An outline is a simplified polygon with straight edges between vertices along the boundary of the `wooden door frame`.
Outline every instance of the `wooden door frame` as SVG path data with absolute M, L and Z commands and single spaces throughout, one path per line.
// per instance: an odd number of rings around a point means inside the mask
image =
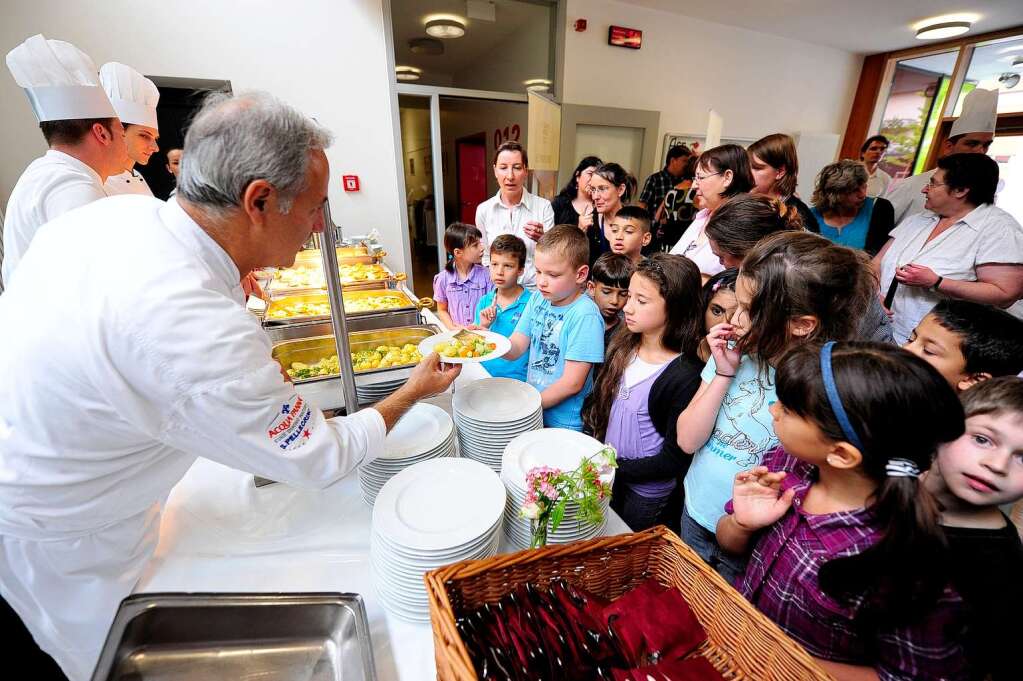
M 482 146 L 484 150 L 484 159 L 486 162 L 487 134 L 484 130 L 480 132 L 454 139 L 454 153 L 456 186 L 455 189 L 455 202 L 458 207 L 458 218 L 461 219 L 461 187 L 460 183 L 461 177 L 461 167 L 459 149 L 459 145 L 464 143 Z M 484 179 L 484 195 L 486 195 L 486 179 Z

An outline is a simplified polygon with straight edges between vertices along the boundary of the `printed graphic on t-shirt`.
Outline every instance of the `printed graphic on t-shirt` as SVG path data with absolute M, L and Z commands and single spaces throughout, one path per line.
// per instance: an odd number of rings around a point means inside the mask
M 740 383 L 737 390 L 726 395 L 722 401 L 721 412 L 706 448 L 727 461 L 735 461 L 739 467 L 746 468 L 760 464 L 764 453 L 775 445 L 776 439 L 770 420 L 770 415 L 766 408 L 767 392 L 759 378 L 755 377 Z
M 542 326 L 539 338 L 536 342 L 537 348 L 537 356 L 531 363 L 530 368 L 538 371 L 547 376 L 552 376 L 557 365 L 560 353 L 560 340 L 563 323 L 563 318 L 557 315 L 545 314 L 540 322 Z

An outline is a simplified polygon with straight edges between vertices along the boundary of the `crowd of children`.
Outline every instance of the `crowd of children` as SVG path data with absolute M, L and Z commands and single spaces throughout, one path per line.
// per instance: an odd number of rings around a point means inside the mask
M 511 352 L 484 365 L 493 374 L 527 381 L 541 392 L 545 426 L 582 430 L 615 447 L 620 461 L 611 505 L 633 530 L 664 524 L 840 679 L 1003 679 L 1020 677 L 1012 646 L 1012 619 L 1023 605 L 1023 545 L 1004 511 L 1023 498 L 1023 333 L 1023 321 L 994 306 L 946 298 L 921 320 L 903 348 L 894 346 L 869 257 L 803 229 L 799 210 L 774 197 L 742 193 L 729 197 L 707 218 L 704 235 L 723 270 L 709 277 L 685 255 L 643 254 L 652 237 L 650 214 L 621 200 L 629 190 L 611 163 L 592 172 L 601 194 L 594 199 L 604 245 L 578 225 L 557 225 L 541 234 L 534 246 L 535 291 L 520 285 L 527 249 L 520 237 L 503 233 L 489 247 L 489 272 L 480 265 L 483 250 L 479 230 L 456 222 L 444 237 L 451 262 L 433 283 L 445 325 L 488 329 L 511 339 Z

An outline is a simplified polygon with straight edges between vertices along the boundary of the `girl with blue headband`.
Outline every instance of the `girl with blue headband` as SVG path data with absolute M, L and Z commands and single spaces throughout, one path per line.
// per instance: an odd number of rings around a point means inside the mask
M 768 454 L 760 467 L 736 475 L 731 503 L 716 530 L 720 545 L 742 555 L 753 547 L 748 566 L 735 585 L 741 593 L 813 655 L 837 678 L 926 679 L 964 679 L 969 673 L 962 644 L 966 614 L 959 594 L 949 587 L 948 555 L 935 500 L 920 481 L 940 444 L 956 440 L 964 431 L 963 409 L 949 385 L 931 365 L 903 350 L 874 342 L 825 343 L 822 347 L 803 347 L 787 353 L 777 366 L 777 402 L 770 407 L 780 446 Z

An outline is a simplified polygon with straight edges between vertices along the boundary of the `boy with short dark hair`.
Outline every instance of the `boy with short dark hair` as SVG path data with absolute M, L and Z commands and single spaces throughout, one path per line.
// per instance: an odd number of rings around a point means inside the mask
M 604 360 L 604 325 L 600 312 L 592 299 L 583 294 L 588 274 L 589 243 L 584 233 L 575 226 L 560 224 L 544 234 L 536 244 L 534 255 L 539 296 L 534 295 L 527 304 L 511 338 L 511 349 L 504 357 L 512 361 L 528 352 L 527 382 L 540 391 L 546 427 L 559 427 L 580 431 L 582 427 L 581 409 L 583 401 L 592 389 L 592 367 Z
M 526 244 L 518 237 L 511 234 L 502 234 L 491 243 L 489 263 L 490 278 L 496 289 L 488 293 L 479 301 L 475 314 L 475 324 L 510 339 L 533 293 L 518 283 L 523 273 L 527 256 Z M 493 377 L 505 377 L 525 381 L 527 373 L 528 354 L 524 354 L 514 361 L 503 357 L 483 362 L 483 366 Z
M 627 302 L 630 280 L 635 268 L 631 260 L 623 254 L 605 253 L 596 260 L 590 273 L 590 279 L 587 285 L 587 291 L 597 305 L 604 322 L 605 351 L 611 336 L 619 326 L 622 318 L 622 310 Z
M 949 569 L 953 587 L 962 599 L 968 634 L 963 643 L 971 669 L 970 678 L 1003 680 L 1020 678 L 1015 628 L 1009 624 L 1017 619 L 1023 608 L 1023 547 L 1015 527 L 1000 509 L 1023 498 L 1023 378 L 1003 376 L 981 382 L 961 394 L 966 420 L 965 433 L 955 441 L 940 446 L 933 464 L 925 475 L 924 484 L 937 500 L 941 509 L 941 523 L 949 545 Z
M 944 299 L 922 319 L 914 330 L 904 348 L 917 355 L 935 367 L 958 393 L 980 382 L 995 377 L 1023 373 L 1023 321 L 994 306 L 962 300 Z
M 641 206 L 633 205 L 628 205 L 621 208 L 606 228 L 606 235 L 613 253 L 625 255 L 634 265 L 644 258 L 642 251 L 652 241 L 651 224 L 651 218 L 649 212 Z

